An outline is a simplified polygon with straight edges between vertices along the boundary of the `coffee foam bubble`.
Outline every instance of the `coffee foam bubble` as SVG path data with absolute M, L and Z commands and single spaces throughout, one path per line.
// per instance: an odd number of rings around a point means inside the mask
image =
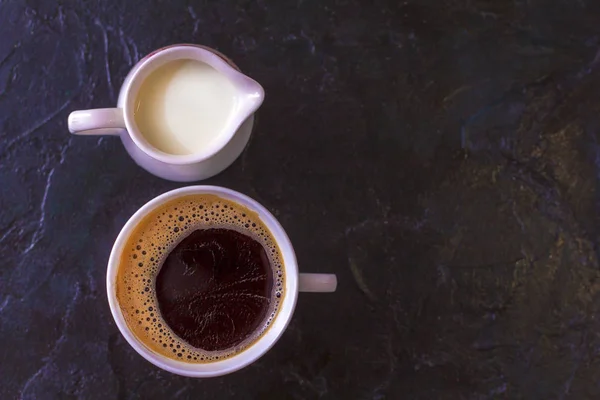
M 137 226 L 129 237 L 121 255 L 116 284 L 116 294 L 121 311 L 129 328 L 141 342 L 153 351 L 169 358 L 192 363 L 205 363 L 228 358 L 239 353 L 257 340 L 269 327 L 276 316 L 285 295 L 281 252 L 272 235 L 256 213 L 232 201 L 213 195 L 187 195 L 170 201 L 149 212 Z M 196 229 L 220 228 L 236 230 L 257 240 L 263 247 L 268 256 L 272 271 L 274 284 L 267 316 L 259 330 L 237 346 L 223 351 L 206 351 L 193 347 L 175 334 L 161 317 L 155 292 L 155 283 L 156 277 L 165 259 L 177 244 Z

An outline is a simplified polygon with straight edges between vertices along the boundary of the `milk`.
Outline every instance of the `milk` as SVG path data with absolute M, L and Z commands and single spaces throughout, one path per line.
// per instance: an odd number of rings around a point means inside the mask
M 237 92 L 232 83 L 222 74 L 207 64 L 194 60 L 177 60 L 169 62 L 155 70 L 144 81 L 138 93 L 134 110 L 134 118 L 141 133 L 151 145 L 163 152 L 176 155 L 187 155 L 200 152 L 222 133 L 225 127 L 229 124 L 236 106 Z

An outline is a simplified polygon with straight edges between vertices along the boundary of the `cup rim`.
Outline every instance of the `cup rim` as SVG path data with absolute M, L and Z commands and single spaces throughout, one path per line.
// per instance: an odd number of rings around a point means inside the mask
M 167 153 L 157 148 L 148 142 L 137 126 L 132 110 L 135 99 L 132 95 L 132 88 L 136 86 L 135 95 L 141 84 L 140 75 L 145 77 L 164 63 L 158 63 L 159 59 L 173 57 L 164 62 L 166 63 L 180 59 L 194 59 L 206 63 L 227 77 L 238 90 L 242 87 L 249 87 L 256 88 L 259 92 L 260 101 L 256 106 L 248 110 L 250 115 L 258 109 L 264 98 L 264 90 L 259 83 L 242 73 L 233 62 L 212 49 L 207 47 L 193 44 L 175 44 L 158 49 L 144 57 L 138 64 L 134 66 L 130 76 L 124 84 L 122 108 L 124 120 L 128 133 L 135 144 L 144 152 L 151 157 L 168 164 L 181 165 L 197 163 L 207 160 L 223 149 L 235 134 L 237 130 L 246 118 L 234 119 L 229 130 L 216 137 L 206 148 L 191 154 L 180 155 Z
M 296 257 L 290 240 L 283 228 L 274 216 L 263 206 L 255 200 L 239 192 L 219 186 L 198 185 L 184 187 L 166 192 L 150 200 L 136 211 L 129 219 L 121 230 L 112 248 L 108 264 L 106 281 L 107 289 L 107 296 L 111 313 L 119 330 L 128 343 L 145 359 L 156 366 L 175 374 L 190 377 L 213 377 L 232 373 L 252 363 L 265 354 L 279 339 L 287 327 L 295 310 L 298 294 L 298 270 Z M 285 289 L 281 307 L 277 315 L 272 321 L 270 327 L 252 344 L 241 352 L 223 360 L 197 364 L 174 360 L 158 354 L 144 345 L 129 328 L 116 297 L 116 279 L 119 265 L 120 257 L 131 232 L 148 212 L 168 201 L 180 197 L 195 194 L 212 194 L 236 202 L 256 212 L 277 242 L 283 258 L 283 266 L 285 277 Z

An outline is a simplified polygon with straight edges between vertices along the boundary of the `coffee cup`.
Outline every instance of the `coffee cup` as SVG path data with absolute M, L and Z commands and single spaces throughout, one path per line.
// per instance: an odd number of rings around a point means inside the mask
M 213 186 L 188 186 L 162 194 L 141 207 L 128 221 L 118 235 L 109 258 L 107 274 L 107 292 L 110 309 L 118 328 L 128 343 L 143 357 L 156 366 L 173 373 L 191 377 L 212 377 L 231 373 L 252 363 L 266 353 L 283 334 L 293 315 L 299 292 L 332 292 L 336 290 L 337 280 L 335 275 L 299 273 L 293 246 L 283 228 L 268 210 L 250 197 L 229 189 Z M 273 278 L 270 301 L 265 316 L 251 334 L 226 350 L 211 348 L 205 351 L 187 345 L 184 336 L 178 336 L 176 326 L 169 321 L 164 303 L 160 302 L 164 289 L 159 289 L 157 281 L 177 248 L 195 233 L 200 234 L 223 233 L 223 227 L 248 227 L 250 234 L 261 242 L 270 261 Z M 237 286 L 236 282 L 226 281 L 216 293 L 221 293 L 215 305 L 226 307 L 226 296 L 235 297 L 238 289 L 245 296 L 256 297 L 247 287 Z M 221 318 L 228 326 L 230 319 L 235 333 L 242 327 L 233 314 L 242 307 L 246 316 L 252 304 L 235 303 L 235 308 Z M 195 266 L 185 264 L 184 285 L 203 285 L 189 282 L 194 279 L 205 279 L 201 272 L 190 270 Z M 255 282 L 260 278 L 242 270 L 242 282 Z M 209 331 L 208 322 L 197 314 L 193 320 Z M 202 255 L 192 254 L 192 261 L 201 263 Z M 215 308 L 210 310 L 210 319 L 221 311 Z M 179 310 L 192 309 L 190 304 L 179 305 Z M 209 296 L 204 296 L 196 306 L 200 308 Z M 224 255 L 210 253 L 210 257 L 223 259 Z M 250 258 L 247 254 L 248 245 L 244 244 L 245 260 Z M 212 345 L 220 341 L 205 342 Z M 193 327 L 195 334 L 201 331 Z M 220 252 L 223 246 L 217 243 Z M 224 294 L 222 288 L 230 291 Z M 213 234 L 211 241 L 217 240 Z
M 73 135 L 112 135 L 120 137 L 127 151 L 137 164 L 156 176 L 173 181 L 188 182 L 206 179 L 217 174 L 229 166 L 241 154 L 249 139 L 254 121 L 254 113 L 264 101 L 264 90 L 257 82 L 241 73 L 233 63 L 215 50 L 203 46 L 183 44 L 166 47 L 153 52 L 138 62 L 128 74 L 121 88 L 116 108 L 81 110 L 70 113 L 68 120 L 68 128 Z

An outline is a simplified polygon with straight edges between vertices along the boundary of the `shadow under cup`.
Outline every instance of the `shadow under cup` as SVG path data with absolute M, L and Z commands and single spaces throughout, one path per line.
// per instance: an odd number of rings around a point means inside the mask
M 117 238 L 110 256 L 107 275 L 107 290 L 110 308 L 116 323 L 124 337 L 135 350 L 154 365 L 176 374 L 194 377 L 208 377 L 226 374 L 237 370 L 256 360 L 272 347 L 284 331 L 294 311 L 298 292 L 298 272 L 296 258 L 290 241 L 282 227 L 270 212 L 249 197 L 228 189 L 209 186 L 191 186 L 168 192 L 150 201 L 136 212 L 125 225 Z M 142 223 L 152 214 L 166 205 L 191 196 L 215 196 L 238 205 L 254 214 L 253 219 L 260 220 L 278 247 L 282 263 L 281 268 L 285 278 L 282 282 L 284 289 L 279 302 L 278 310 L 262 334 L 250 341 L 245 348 L 225 358 L 192 362 L 171 358 L 157 352 L 135 333 L 135 329 L 131 329 L 123 310 L 124 306 L 119 303 L 117 292 L 120 267 L 130 239 Z M 184 238 L 188 233 L 180 235 Z M 195 229 L 189 229 L 190 233 Z

